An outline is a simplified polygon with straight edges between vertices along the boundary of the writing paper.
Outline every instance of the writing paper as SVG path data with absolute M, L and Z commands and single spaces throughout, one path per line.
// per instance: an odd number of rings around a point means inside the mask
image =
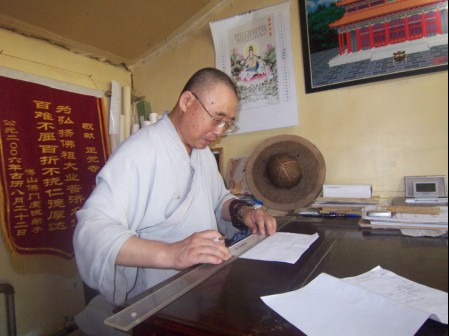
M 270 307 L 303 332 L 309 336 L 344 336 L 379 336 L 407 336 L 414 335 L 428 318 L 430 314 L 389 299 L 383 296 L 353 285 L 347 282 L 323 273 L 309 284 L 301 289 L 287 293 L 263 297 L 262 300 Z
M 421 310 L 431 314 L 431 318 L 441 323 L 448 324 L 448 293 L 428 287 L 397 275 L 390 271 L 377 267 L 372 270 L 359 276 L 343 279 L 347 282 L 389 298 L 389 299 Z
M 265 261 L 283 262 L 293 264 L 297 262 L 305 251 L 306 251 L 319 236 L 317 233 L 311 235 L 297 234 L 291 233 L 279 232 L 274 235 L 269 237 L 242 255 L 241 258 Z

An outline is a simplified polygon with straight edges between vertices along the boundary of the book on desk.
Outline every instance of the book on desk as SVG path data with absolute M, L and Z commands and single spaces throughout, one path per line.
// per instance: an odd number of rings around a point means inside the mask
M 309 214 L 313 215 L 314 210 L 319 216 L 326 217 L 334 217 L 357 218 L 361 217 L 363 213 L 363 209 L 370 206 L 377 206 L 388 205 L 390 204 L 389 200 L 378 197 L 364 198 L 345 198 L 323 197 L 319 197 L 310 205 Z M 300 211 L 300 215 L 308 214 L 304 211 Z

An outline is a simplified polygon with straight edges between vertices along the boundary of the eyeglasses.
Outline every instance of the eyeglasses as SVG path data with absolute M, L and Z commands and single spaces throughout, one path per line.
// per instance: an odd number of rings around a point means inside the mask
M 215 128 L 223 128 L 225 133 L 229 134 L 235 131 L 236 127 L 235 123 L 231 120 L 226 120 L 222 118 L 218 118 L 212 115 L 207 109 L 197 95 L 193 92 L 191 92 L 192 94 L 196 99 L 204 110 L 208 114 L 211 119 L 213 123 Z

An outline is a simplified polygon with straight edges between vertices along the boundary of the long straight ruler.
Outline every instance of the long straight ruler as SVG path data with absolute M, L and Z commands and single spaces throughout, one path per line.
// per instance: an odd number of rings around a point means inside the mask
M 166 285 L 142 298 L 104 321 L 105 324 L 123 331 L 128 331 L 182 296 L 227 266 L 234 261 L 240 256 L 267 238 L 265 235 L 253 234 L 230 247 L 232 257 L 228 260 L 218 265 L 203 264 L 197 267 L 180 277 L 172 281 Z M 290 217 L 278 218 L 278 230 L 293 219 Z

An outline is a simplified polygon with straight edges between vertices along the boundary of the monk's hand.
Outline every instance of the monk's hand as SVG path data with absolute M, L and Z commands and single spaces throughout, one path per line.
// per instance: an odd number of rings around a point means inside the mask
M 172 262 L 175 269 L 184 269 L 197 264 L 201 264 L 205 263 L 210 264 L 219 264 L 231 258 L 231 254 L 229 249 L 225 245 L 224 237 L 217 231 L 213 230 L 209 230 L 193 234 L 184 240 L 171 244 L 170 245 L 170 253 L 172 257 Z
M 263 235 L 272 235 L 276 233 L 277 227 L 277 222 L 275 218 L 266 212 L 259 208 L 256 209 L 251 207 L 244 207 L 242 217 L 244 223 L 247 227 L 251 229 L 254 234 L 258 232 Z

